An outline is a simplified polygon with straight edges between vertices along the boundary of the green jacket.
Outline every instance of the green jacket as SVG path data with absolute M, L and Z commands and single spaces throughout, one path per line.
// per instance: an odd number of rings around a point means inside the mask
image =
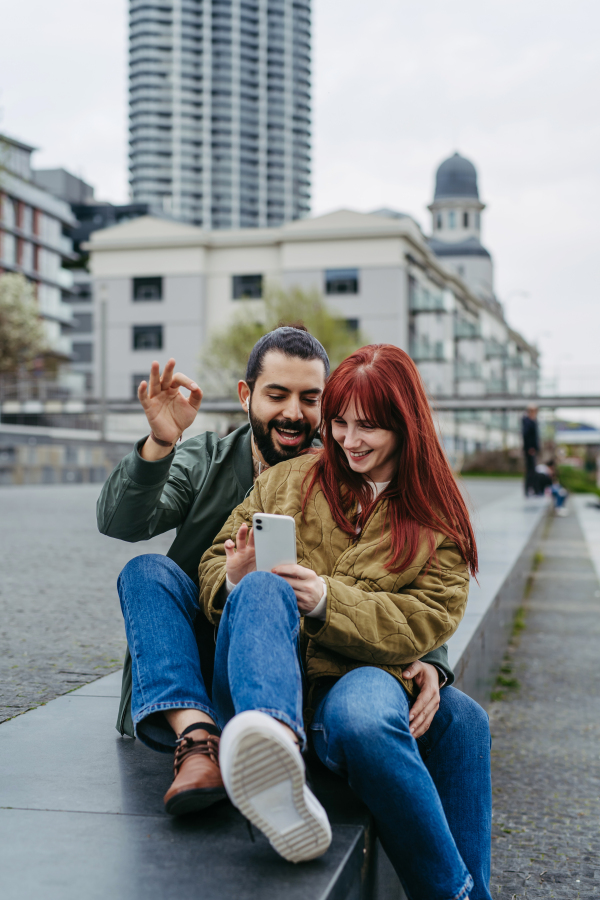
M 241 503 L 253 486 L 253 474 L 250 425 L 246 424 L 224 438 L 210 432 L 187 440 L 168 456 L 156 462 L 146 461 L 138 454 L 142 441 L 118 464 L 104 485 L 97 504 L 97 520 L 100 533 L 130 542 L 142 541 L 175 528 L 177 533 L 167 555 L 198 584 L 198 565 L 203 554 L 208 549 L 235 507 Z M 205 682 L 210 694 L 214 651 L 214 631 L 204 615 L 198 617 L 196 625 Z M 120 708 L 116 728 L 123 734 L 134 736 L 131 714 L 131 659 L 128 651 L 124 665 Z M 446 644 L 421 657 L 444 671 L 450 685 L 454 676 L 448 664 Z

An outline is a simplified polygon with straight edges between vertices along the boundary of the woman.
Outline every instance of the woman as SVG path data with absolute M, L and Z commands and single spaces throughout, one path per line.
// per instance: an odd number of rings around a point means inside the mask
M 278 465 L 258 478 L 253 493 L 232 514 L 199 566 L 201 598 L 207 616 L 218 626 L 213 695 L 223 730 L 220 753 L 223 779 L 231 801 L 268 837 L 278 853 L 295 862 L 324 853 L 332 838 L 326 814 L 305 783 L 301 750 L 306 746 L 305 722 L 309 723 L 315 750 L 326 766 L 344 776 L 374 814 L 382 843 L 413 900 L 466 900 L 474 883 L 455 844 L 439 797 L 410 730 L 410 709 L 417 688 L 402 674 L 406 666 L 449 639 L 465 612 L 470 573 L 477 572 L 477 551 L 468 515 L 438 439 L 418 370 L 405 352 L 391 345 L 371 345 L 352 354 L 332 375 L 323 394 L 322 425 L 323 450 Z M 253 539 L 249 528 L 255 511 L 291 515 L 296 521 L 298 564 L 277 567 L 272 573 L 256 572 Z M 309 687 L 303 710 L 302 668 Z

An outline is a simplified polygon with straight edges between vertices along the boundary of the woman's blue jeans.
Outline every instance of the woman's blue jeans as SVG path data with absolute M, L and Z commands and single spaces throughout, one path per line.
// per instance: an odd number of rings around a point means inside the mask
M 417 741 L 410 735 L 408 717 L 411 701 L 399 682 L 383 670 L 365 666 L 320 686 L 316 698 L 316 712 L 310 727 L 316 752 L 327 767 L 344 777 L 373 814 L 383 846 L 413 900 L 489 900 L 491 808 L 490 737 L 486 713 L 472 700 L 453 687 L 442 689 L 439 709 L 428 732 Z M 260 709 L 290 726 L 305 745 L 302 715 L 302 678 L 298 652 L 299 617 L 295 595 L 285 581 L 269 573 L 252 573 L 229 595 L 218 631 L 212 702 L 203 685 L 193 623 L 198 611 L 198 588 L 168 557 L 149 555 L 134 558 L 119 576 L 119 592 L 133 664 L 132 714 L 138 737 L 152 748 L 170 750 L 176 739 L 161 712 L 171 708 L 191 708 L 206 711 L 223 727 L 235 714 L 250 709 Z

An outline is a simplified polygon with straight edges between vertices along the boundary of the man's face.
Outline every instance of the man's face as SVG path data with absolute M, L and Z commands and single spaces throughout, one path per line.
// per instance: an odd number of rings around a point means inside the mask
M 319 428 L 321 399 L 325 383 L 325 369 L 321 359 L 305 360 L 288 356 L 279 351 L 271 350 L 264 356 L 262 373 L 258 378 L 250 398 L 250 419 L 256 445 L 267 464 L 272 465 L 295 456 L 310 446 Z

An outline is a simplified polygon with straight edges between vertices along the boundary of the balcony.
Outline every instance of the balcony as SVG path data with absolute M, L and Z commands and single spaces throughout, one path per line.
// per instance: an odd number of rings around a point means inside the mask
M 482 339 L 480 322 L 474 322 L 464 319 L 456 319 L 454 326 L 454 337 L 460 339 Z
M 411 286 L 409 294 L 409 307 L 411 312 L 448 312 L 443 293 L 436 291 L 432 291 L 415 284 Z
M 487 359 L 498 358 L 504 358 L 506 355 L 506 346 L 494 339 L 485 341 L 485 354 Z
M 505 379 L 501 378 L 494 378 L 488 380 L 485 385 L 486 389 L 486 393 L 489 395 L 501 395 L 507 393 L 507 385 Z
M 455 376 L 457 380 L 480 380 L 482 377 L 481 364 L 476 362 L 468 362 L 458 360 L 455 365 Z
M 411 341 L 409 352 L 412 359 L 416 362 L 449 362 L 450 360 L 443 341 L 430 342 L 427 338 L 421 338 Z

